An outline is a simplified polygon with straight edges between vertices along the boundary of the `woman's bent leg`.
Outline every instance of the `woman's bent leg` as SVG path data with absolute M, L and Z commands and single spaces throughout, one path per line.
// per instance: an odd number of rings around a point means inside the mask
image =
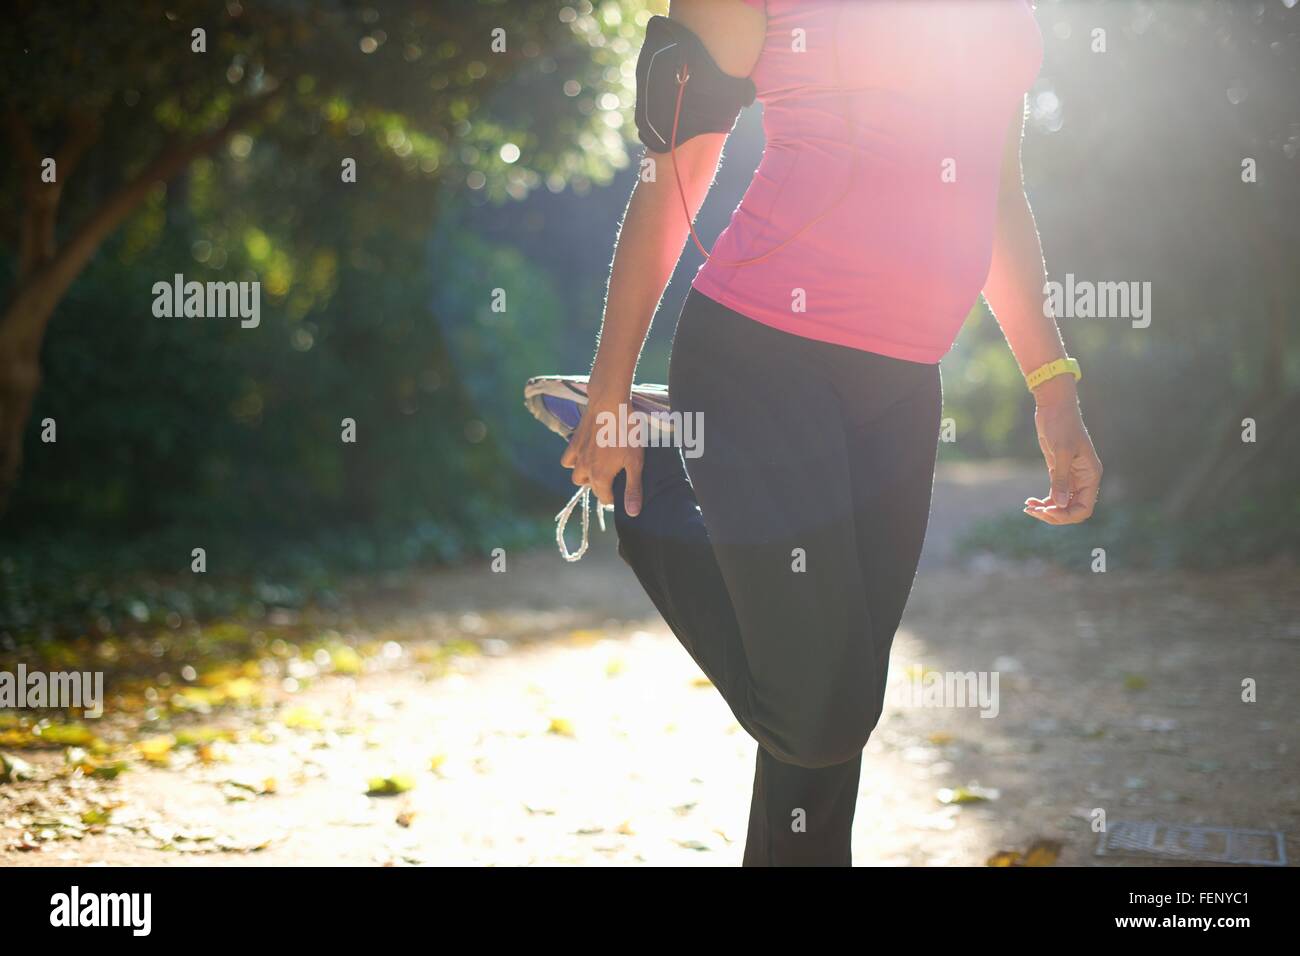
M 748 677 L 737 620 L 698 506 L 679 454 L 676 448 L 648 448 L 643 471 L 643 507 L 637 518 L 628 517 L 623 507 L 625 476 L 620 474 L 614 482 L 615 522 L 619 539 L 619 554 L 632 570 L 676 637 L 727 701 L 741 725 L 753 736 L 754 730 L 746 710 L 733 706 L 733 700 L 743 700 Z

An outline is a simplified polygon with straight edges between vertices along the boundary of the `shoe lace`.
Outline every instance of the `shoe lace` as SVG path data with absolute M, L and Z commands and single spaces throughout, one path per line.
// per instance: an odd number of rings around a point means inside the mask
M 557 523 L 556 538 L 561 555 L 567 562 L 577 562 L 588 550 L 589 542 L 590 502 L 591 490 L 590 486 L 582 486 L 574 495 L 567 504 L 555 517 Z M 572 513 L 580 502 L 582 507 L 582 532 L 581 543 L 576 551 L 570 553 L 564 536 L 567 523 Z M 606 509 L 612 510 L 613 505 L 603 505 L 598 502 L 596 508 L 597 517 L 602 533 L 606 530 L 604 515 Z

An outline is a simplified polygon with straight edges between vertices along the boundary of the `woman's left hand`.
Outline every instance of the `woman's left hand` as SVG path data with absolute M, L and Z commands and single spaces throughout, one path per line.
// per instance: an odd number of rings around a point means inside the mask
M 1050 475 L 1051 489 L 1047 499 L 1027 498 L 1024 512 L 1047 524 L 1065 525 L 1083 522 L 1092 515 L 1098 496 L 1103 469 L 1083 421 L 1072 381 L 1068 375 L 1045 384 L 1036 391 L 1037 406 L 1035 420 L 1038 439 Z M 1060 393 L 1046 387 L 1062 383 Z

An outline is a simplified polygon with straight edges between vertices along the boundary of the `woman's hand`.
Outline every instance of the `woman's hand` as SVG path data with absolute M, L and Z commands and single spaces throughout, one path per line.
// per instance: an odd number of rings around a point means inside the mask
M 1045 383 L 1034 391 L 1037 404 L 1035 419 L 1038 438 L 1050 476 L 1051 488 L 1048 499 L 1027 498 L 1024 512 L 1048 524 L 1063 525 L 1080 523 L 1092 515 L 1097 500 L 1103 469 L 1083 422 L 1072 377 L 1060 376 Z
M 613 481 L 620 472 L 627 471 L 624 506 L 628 516 L 637 516 L 642 502 L 642 469 L 644 458 L 644 447 L 629 446 L 617 427 L 601 429 L 605 414 L 612 415 L 615 426 L 619 420 L 619 402 L 593 401 L 586 409 L 561 460 L 562 466 L 572 469 L 572 480 L 575 486 L 590 486 L 601 504 L 613 504 Z M 616 437 L 613 442 L 607 441 L 611 432 Z

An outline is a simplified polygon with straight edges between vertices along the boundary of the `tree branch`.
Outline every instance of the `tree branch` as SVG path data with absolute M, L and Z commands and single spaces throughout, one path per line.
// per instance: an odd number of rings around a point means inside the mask
M 63 183 L 68 179 L 88 149 L 98 140 L 101 129 L 101 118 L 81 108 L 74 108 L 69 111 L 67 121 L 69 133 L 55 154 L 58 183 Z
M 20 281 L 34 271 L 39 262 L 40 246 L 39 236 L 41 231 L 38 224 L 39 215 L 36 210 L 39 181 L 38 172 L 40 156 L 30 127 L 11 98 L 5 110 L 5 126 L 7 137 L 13 146 L 21 189 L 22 200 L 19 222 L 18 263 L 17 275 Z
M 19 336 L 39 331 L 53 308 L 102 244 L 146 198 L 155 184 L 172 179 L 196 159 L 215 151 L 233 134 L 259 117 L 278 96 L 281 86 L 244 103 L 234 109 L 221 127 L 188 141 L 172 141 L 138 174 L 127 182 L 87 217 L 51 258 L 18 286 L 14 300 L 6 311 L 9 325 L 19 325 L 1 330 L 0 334 Z

